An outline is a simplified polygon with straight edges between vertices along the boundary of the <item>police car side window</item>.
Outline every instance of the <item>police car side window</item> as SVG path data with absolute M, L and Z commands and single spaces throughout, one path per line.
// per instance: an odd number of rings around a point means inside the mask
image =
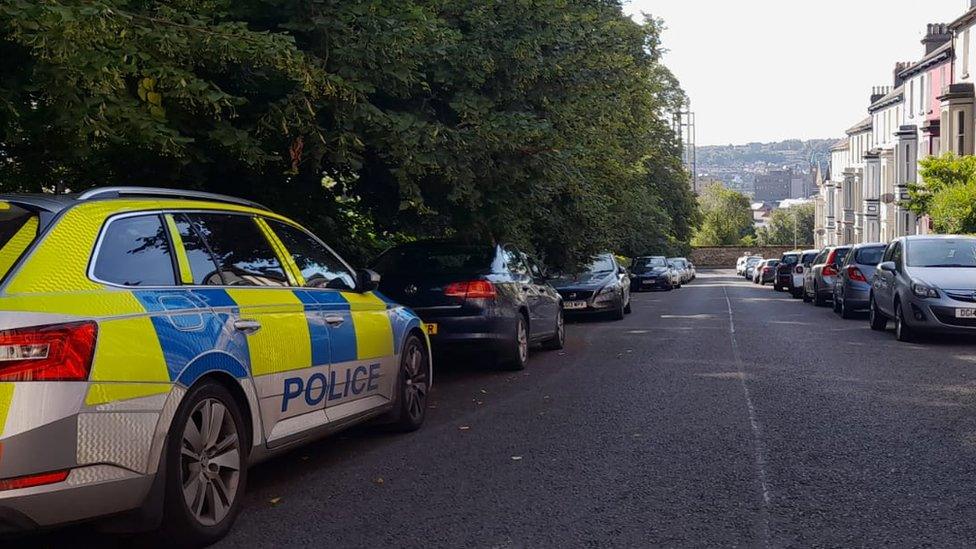
M 188 218 L 184 215 L 174 215 L 174 220 L 188 260 L 193 279 L 193 285 L 223 285 L 218 267 L 209 249 L 196 231 Z
M 316 239 L 302 230 L 276 220 L 266 219 L 266 221 L 292 256 L 305 281 L 305 286 L 315 288 L 327 288 L 343 290 L 355 290 L 355 277 L 336 255 Z
M 157 214 L 113 219 L 108 225 L 98 247 L 92 273 L 95 278 L 101 281 L 128 286 L 171 286 L 176 284 L 175 272 L 170 244 L 161 218 Z
M 237 286 L 287 286 L 288 282 L 283 268 L 270 243 L 253 218 L 245 215 L 225 214 L 199 214 L 193 213 L 186 216 L 212 252 L 219 267 L 220 279 L 224 285 Z M 215 277 L 208 277 L 206 284 L 221 284 Z

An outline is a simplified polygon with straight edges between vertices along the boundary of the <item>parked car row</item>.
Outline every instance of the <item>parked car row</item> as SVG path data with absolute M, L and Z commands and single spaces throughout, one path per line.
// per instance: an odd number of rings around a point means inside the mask
M 565 317 L 601 314 L 618 321 L 631 312 L 631 276 L 612 253 L 604 253 L 596 256 L 578 272 L 550 275 L 541 262 L 511 245 L 472 244 L 447 241 L 419 241 L 396 246 L 381 254 L 371 267 L 380 275 L 379 289 L 388 298 L 409 308 L 421 318 L 435 353 L 462 350 L 483 350 L 493 357 L 498 366 L 519 370 L 527 365 L 530 345 L 537 344 L 548 350 L 562 349 L 565 339 Z
M 871 329 L 882 331 L 892 322 L 898 341 L 912 341 L 923 333 L 976 334 L 976 237 L 959 235 L 915 235 L 898 238 L 887 244 L 869 243 L 784 253 L 777 269 L 775 289 L 790 292 L 794 297 L 817 306 L 825 306 L 829 301 L 837 314 L 846 319 L 866 310 Z
M 684 284 L 693 281 L 697 275 L 695 266 L 688 259 L 681 257 L 668 258 L 664 256 L 645 256 L 632 259 L 630 272 L 631 290 L 637 292 L 651 290 L 662 290 L 669 291 L 680 287 Z

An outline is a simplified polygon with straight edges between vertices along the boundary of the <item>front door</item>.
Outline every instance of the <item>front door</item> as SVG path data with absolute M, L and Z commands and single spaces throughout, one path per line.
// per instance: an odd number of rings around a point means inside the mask
M 354 272 L 326 246 L 314 236 L 298 227 L 268 218 L 265 222 L 287 257 L 296 280 L 295 294 L 305 306 L 308 327 L 313 343 L 313 349 L 321 349 L 328 342 L 330 365 L 324 404 L 330 422 L 338 421 L 373 410 L 388 403 L 393 397 L 399 367 L 398 352 L 395 348 L 389 305 L 373 292 L 357 292 Z
M 223 285 L 226 299 L 208 304 L 219 314 L 226 315 L 228 334 L 244 334 L 247 343 L 249 368 L 259 404 L 264 432 L 269 444 L 326 423 L 322 383 L 329 372 L 329 353 L 313 352 L 313 343 L 305 314 L 305 305 L 294 292 L 294 283 L 281 257 L 257 219 L 249 215 L 226 213 L 186 213 L 175 216 L 176 227 L 183 241 L 195 285 Z

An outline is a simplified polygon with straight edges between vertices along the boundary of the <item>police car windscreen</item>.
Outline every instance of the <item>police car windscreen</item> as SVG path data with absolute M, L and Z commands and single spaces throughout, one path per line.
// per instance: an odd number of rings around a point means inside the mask
M 474 274 L 490 272 L 495 255 L 495 250 L 492 246 L 433 244 L 429 245 L 412 245 L 390 250 L 382 255 L 373 267 L 380 275 L 389 274 L 429 275 L 444 274 Z

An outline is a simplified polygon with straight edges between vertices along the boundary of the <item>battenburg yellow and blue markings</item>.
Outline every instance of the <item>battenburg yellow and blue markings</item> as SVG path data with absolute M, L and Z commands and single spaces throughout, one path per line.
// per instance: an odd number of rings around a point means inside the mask
M 216 370 L 238 377 L 257 376 L 337 363 L 366 360 L 395 354 L 394 341 L 401 342 L 407 330 L 418 323 L 417 317 L 408 311 L 393 308 L 385 298 L 330 290 L 300 289 L 269 289 L 251 288 L 235 290 L 195 288 L 166 290 L 137 290 L 132 293 L 151 316 L 151 322 L 164 356 L 169 379 L 188 386 L 205 373 Z M 300 329 L 292 323 L 287 335 L 296 340 L 307 341 L 305 349 L 292 349 L 290 354 L 282 355 L 282 341 L 273 332 L 269 341 L 259 341 L 255 336 L 263 331 L 267 322 L 282 322 L 282 316 L 302 318 Z M 346 394 L 359 394 L 358 387 L 371 387 L 379 374 L 377 366 L 352 371 L 345 376 L 352 387 L 345 390 Z M 234 319 L 254 316 L 262 321 L 262 329 L 249 336 L 233 328 Z M 292 312 L 271 307 L 264 313 L 255 303 L 262 302 L 270 305 L 288 302 L 295 299 L 299 308 Z M 344 319 L 340 324 L 330 326 L 325 317 L 335 315 Z M 255 369 L 255 358 L 274 362 Z M 267 354 L 262 356 L 258 345 L 268 345 Z M 307 384 L 319 383 L 317 378 L 310 378 Z M 299 362 L 288 359 L 301 356 Z

